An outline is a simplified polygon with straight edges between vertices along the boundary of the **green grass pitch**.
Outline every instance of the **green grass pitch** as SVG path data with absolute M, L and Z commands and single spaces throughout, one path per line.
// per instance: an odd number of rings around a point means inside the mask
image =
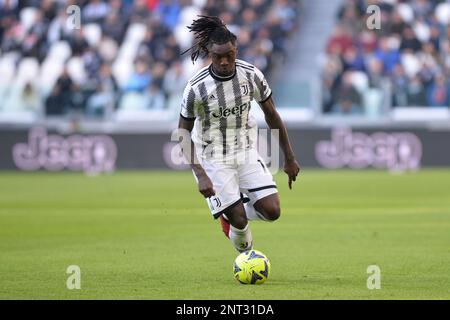
M 271 260 L 272 271 L 268 281 L 261 286 L 241 285 L 232 276 L 232 263 L 237 254 L 221 231 L 219 222 L 212 219 L 190 172 L 121 172 L 93 177 L 72 173 L 0 173 L 0 299 L 450 299 L 450 170 L 425 170 L 415 173 L 393 174 L 383 171 L 312 171 L 305 169 L 291 191 L 287 188 L 287 177 L 282 173 L 276 175 L 282 206 L 282 217 L 274 223 L 251 222 L 255 248 L 265 253 Z M 81 290 L 69 290 L 66 286 L 68 265 L 78 265 L 81 270 Z M 378 265 L 381 270 L 381 289 L 368 290 L 367 283 L 369 265 Z

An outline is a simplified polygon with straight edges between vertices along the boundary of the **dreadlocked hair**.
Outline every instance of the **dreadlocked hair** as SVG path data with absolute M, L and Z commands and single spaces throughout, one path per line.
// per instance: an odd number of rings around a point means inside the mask
M 202 52 L 204 58 L 209 53 L 208 46 L 213 43 L 218 44 L 224 44 L 230 41 L 235 44 L 237 37 L 231 32 L 230 32 L 220 18 L 213 16 L 209 16 L 199 15 L 199 19 L 193 21 L 191 25 L 187 27 L 190 31 L 190 32 L 194 32 L 194 35 L 196 42 L 192 47 L 184 51 L 182 54 L 184 54 L 189 51 L 191 51 L 191 59 L 193 63 L 194 63 Z

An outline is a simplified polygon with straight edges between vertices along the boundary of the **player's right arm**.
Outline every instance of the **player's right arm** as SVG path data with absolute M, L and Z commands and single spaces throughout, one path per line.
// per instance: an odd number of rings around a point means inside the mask
M 187 160 L 197 178 L 199 191 L 203 196 L 207 198 L 215 195 L 213 184 L 196 157 L 195 146 L 191 138 L 191 133 L 194 126 L 195 116 L 194 112 L 195 94 L 192 87 L 189 85 L 185 88 L 178 127 L 179 131 L 179 141 L 183 154 Z

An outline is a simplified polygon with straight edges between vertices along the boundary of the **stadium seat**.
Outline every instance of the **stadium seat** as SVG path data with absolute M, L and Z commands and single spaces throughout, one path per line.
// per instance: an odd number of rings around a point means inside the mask
M 71 78 L 75 83 L 80 84 L 84 83 L 87 79 L 86 72 L 82 58 L 78 57 L 71 57 L 67 63 L 67 69 L 69 74 Z
M 414 20 L 414 12 L 410 5 L 406 3 L 401 3 L 399 4 L 398 4 L 397 8 L 399 15 L 404 19 L 402 20 L 408 23 L 412 23 Z
M 21 85 L 25 84 L 27 82 L 35 82 L 39 73 L 40 68 L 38 60 L 35 58 L 28 57 L 21 60 L 18 66 L 16 80 L 16 84 Z
M 435 15 L 437 19 L 439 22 L 440 23 L 444 25 L 449 25 L 450 23 L 450 3 L 446 2 L 448 3 L 441 3 L 438 5 L 437 6 L 435 10 Z
M 112 72 L 114 77 L 118 83 L 120 87 L 124 87 L 126 84 L 133 70 L 132 60 L 120 60 L 118 59 L 113 63 L 112 68 Z
M 371 87 L 383 90 L 386 97 L 392 96 L 390 100 L 391 107 L 420 106 L 426 108 L 431 106 L 447 105 L 449 92 L 448 63 L 448 26 L 450 22 L 450 1 L 406 1 L 390 0 L 386 1 L 393 10 L 384 10 L 384 21 L 391 21 L 391 26 L 379 33 L 375 31 L 370 38 L 367 31 L 361 31 L 355 21 L 354 14 L 361 2 L 357 1 L 343 1 L 337 21 L 336 28 L 344 24 L 348 30 L 342 43 L 359 51 L 356 55 L 329 49 L 324 50 L 326 54 L 326 63 L 321 63 L 324 74 L 322 81 L 323 93 L 323 112 L 331 112 L 340 78 L 351 69 L 360 70 L 367 74 Z M 354 84 L 360 92 L 364 91 L 360 81 L 355 78 Z M 376 93 L 366 93 L 374 97 L 366 97 L 368 101 L 379 100 Z M 382 65 L 372 64 L 374 58 L 378 59 Z M 357 19 L 364 23 L 365 16 L 361 15 Z M 437 99 L 432 93 L 437 90 L 440 94 Z M 342 66 L 336 68 L 330 67 L 334 64 Z M 397 91 L 389 92 L 388 86 Z M 330 37 L 329 43 L 337 40 Z M 439 80 L 439 75 L 444 75 L 444 79 Z M 357 44 L 362 42 L 362 48 Z
M 64 66 L 64 62 L 56 60 L 55 61 L 48 57 L 42 64 L 38 80 L 41 85 L 41 91 L 44 97 L 48 96 L 54 85 L 56 81 L 61 74 L 63 70 Z
M 180 15 L 180 19 L 177 25 L 174 30 L 174 35 L 178 43 L 183 50 L 187 49 L 191 45 L 193 36 L 186 27 L 186 25 L 189 25 L 191 21 L 195 19 L 200 12 L 199 8 L 194 6 L 190 6 L 183 9 Z
M 406 53 L 402 55 L 401 60 L 402 65 L 407 75 L 411 78 L 417 74 L 420 71 L 421 67 L 419 60 L 416 55 L 410 53 Z
M 368 117 L 376 118 L 380 116 L 381 112 L 381 108 L 383 104 L 383 99 L 384 95 L 382 90 L 381 89 L 373 88 L 368 88 L 363 96 L 363 103 L 365 112 Z
M 175 39 L 176 37 L 177 42 L 183 50 L 188 49 L 190 45 L 192 42 L 192 34 L 187 31 L 185 26 L 179 25 L 175 28 L 174 33 Z
M 144 40 L 146 32 L 147 32 L 147 27 L 145 24 L 137 23 L 132 23 L 128 28 L 126 34 L 125 42 L 135 43 L 135 44 L 139 43 Z
M 419 40 L 423 43 L 428 42 L 430 37 L 431 31 L 429 25 L 421 21 L 416 21 L 413 26 L 413 29 L 418 39 Z
M 19 57 L 16 53 L 12 52 L 4 54 L 0 58 L 0 84 L 7 84 L 11 82 L 15 74 L 16 68 L 16 61 L 17 61 Z
M 16 68 L 15 64 L 18 57 L 15 53 L 8 53 L 0 57 L 0 110 L 4 109 L 5 102 L 9 95 L 12 85 L 12 83 L 15 77 Z
M 364 94 L 368 89 L 369 85 L 369 81 L 367 75 L 363 72 L 352 72 L 351 80 L 354 87 L 360 94 Z
M 40 100 L 34 101 L 38 103 L 34 107 L 34 109 L 29 109 L 28 101 L 23 99 L 25 84 L 21 85 L 13 85 L 5 98 L 7 98 L 3 101 L 2 112 L 2 118 L 5 114 L 14 115 L 29 114 L 31 115 L 36 114 L 36 115 L 40 114 L 41 110 L 41 104 Z M 33 85 L 35 91 L 37 86 Z M 36 93 L 39 94 L 39 92 Z
M 99 19 L 91 19 L 82 16 L 81 23 L 82 30 L 75 30 L 66 24 L 67 16 L 74 18 L 73 13 L 66 13 L 64 8 L 71 2 L 64 1 L 46 1 L 39 5 L 39 1 L 23 2 L 13 1 L 15 18 L 14 23 L 7 22 L 11 15 L 0 15 L 0 23 L 6 26 L 1 43 L 0 62 L 0 109 L 5 104 L 13 89 L 20 93 L 20 88 L 31 80 L 36 84 L 43 104 L 46 100 L 65 67 L 81 91 L 90 94 L 97 76 L 103 70 L 107 70 L 111 66 L 114 79 L 112 87 L 117 97 L 123 94 L 135 69 L 135 64 L 137 57 L 145 66 L 146 77 L 158 79 L 160 85 L 174 62 L 183 64 L 181 78 L 187 79 L 202 67 L 202 56 L 194 66 L 189 58 L 189 53 L 181 58 L 179 53 L 191 47 L 194 35 L 186 28 L 202 13 L 206 15 L 216 15 L 215 10 L 227 10 L 219 5 L 212 5 L 208 0 L 194 0 L 188 3 L 166 3 L 159 6 L 157 1 L 152 1 L 154 6 L 150 11 L 146 6 L 145 1 L 141 1 L 142 8 L 137 3 L 116 1 L 83 2 L 78 4 L 82 12 L 97 11 Z M 295 6 L 296 0 L 289 0 L 290 3 L 268 3 L 260 8 L 262 16 L 273 10 Z M 173 108 L 177 108 L 183 89 L 170 92 L 161 87 L 167 101 L 171 101 Z M 114 11 L 120 23 L 109 30 L 107 25 L 99 21 Z M 252 1 L 235 1 L 231 6 L 252 11 L 257 10 Z M 260 53 L 254 50 L 260 45 L 255 38 L 252 44 L 246 49 L 251 57 L 262 56 L 268 57 L 269 53 Z M 268 41 L 272 43 L 275 39 L 264 39 L 270 37 L 279 38 L 280 43 L 287 37 L 283 34 L 266 34 L 260 42 L 264 43 Z M 83 51 L 87 48 L 100 59 L 93 62 L 85 57 Z M 143 43 L 151 31 L 156 32 L 157 40 L 150 43 Z M 227 24 L 232 31 L 245 21 L 237 20 Z M 153 21 L 160 21 L 162 25 L 154 25 L 155 30 L 151 30 Z M 269 22 L 262 22 L 266 28 L 275 28 Z M 270 71 L 263 66 L 260 70 L 265 73 Z M 136 99 L 127 96 L 123 101 Z M 282 27 L 282 21 L 279 21 L 277 27 Z M 243 49 L 241 55 L 246 55 Z M 18 103 L 10 102 L 12 106 Z M 28 100 L 27 105 L 33 104 Z M 77 38 L 82 35 L 82 39 Z
M 21 97 L 24 88 L 27 83 L 35 84 L 37 76 L 39 73 L 39 64 L 36 58 L 23 58 L 19 63 L 16 74 L 10 80 L 10 85 L 3 87 L 4 93 L 3 91 L 2 109 L 8 111 L 17 111 L 21 112 L 25 109 L 22 102 Z
M 135 92 L 128 92 L 123 95 L 120 101 L 119 107 L 119 111 L 121 112 L 134 111 L 138 111 L 145 110 L 144 105 L 144 99 L 143 94 Z
M 20 20 L 21 24 L 23 27 L 25 32 L 26 32 L 32 27 L 36 20 L 39 11 L 37 8 L 31 7 L 24 7 L 20 12 Z
M 102 36 L 102 32 L 101 28 L 98 24 L 92 23 L 91 23 L 84 26 L 83 25 L 85 38 L 89 45 L 95 48 L 97 47 L 100 41 Z
M 118 54 L 116 59 L 118 60 L 125 61 L 134 61 L 135 57 L 136 57 L 139 46 L 139 43 L 129 42 L 131 41 L 125 41 L 121 46 L 119 49 Z
M 49 50 L 49 53 L 47 57 L 53 60 L 57 60 L 61 62 L 65 62 L 71 55 L 72 51 L 69 44 L 65 41 L 59 41 L 52 44 Z

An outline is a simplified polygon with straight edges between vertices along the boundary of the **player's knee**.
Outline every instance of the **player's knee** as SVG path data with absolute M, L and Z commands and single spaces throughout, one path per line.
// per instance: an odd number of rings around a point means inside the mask
M 245 228 L 247 226 L 248 222 L 247 220 L 241 219 L 243 220 L 234 221 L 233 226 L 234 227 L 241 230 Z
M 229 221 L 232 226 L 238 229 L 243 229 L 247 226 L 248 222 L 246 216 L 244 215 L 232 215 L 234 216 L 229 216 Z
M 275 221 L 278 219 L 279 219 L 281 212 L 280 207 L 277 205 L 271 205 L 270 207 L 266 208 L 265 213 L 266 218 L 270 221 Z

